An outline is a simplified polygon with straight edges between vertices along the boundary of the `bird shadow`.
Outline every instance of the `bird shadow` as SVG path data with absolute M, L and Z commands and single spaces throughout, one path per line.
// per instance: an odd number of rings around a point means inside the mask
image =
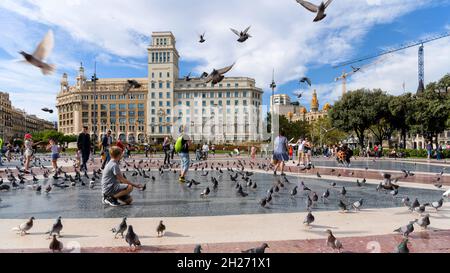
M 336 229 L 337 227 L 322 225 L 310 225 L 310 227 L 314 229 L 314 228 L 317 229 Z
M 139 236 L 142 238 L 161 238 L 165 237 L 182 238 L 186 238 L 190 237 L 190 236 L 177 233 L 170 232 L 166 232 L 162 235 L 164 236 Z
M 60 238 L 71 239 L 86 238 L 95 238 L 99 236 L 95 236 L 79 235 L 61 235 Z

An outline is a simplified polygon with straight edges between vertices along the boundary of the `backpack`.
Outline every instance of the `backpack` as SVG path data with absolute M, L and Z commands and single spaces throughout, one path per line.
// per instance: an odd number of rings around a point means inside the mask
M 176 153 L 180 153 L 183 147 L 182 143 L 183 137 L 184 136 L 180 136 L 180 138 L 179 136 L 175 144 L 175 151 Z

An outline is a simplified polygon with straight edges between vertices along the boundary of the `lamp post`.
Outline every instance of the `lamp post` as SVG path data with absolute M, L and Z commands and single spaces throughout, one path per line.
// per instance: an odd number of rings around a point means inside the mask
M 93 154 L 95 155 L 96 144 L 98 139 L 97 132 L 97 118 L 98 112 L 96 100 L 97 95 L 96 90 L 96 83 L 98 80 L 97 76 L 96 75 L 96 63 L 95 61 L 94 68 L 94 73 L 92 77 L 91 76 L 91 80 L 93 83 L 94 101 L 94 134 L 95 138 L 94 141 Z
M 274 149 L 274 142 L 275 138 L 274 133 L 275 135 L 274 122 L 274 91 L 277 86 L 274 80 L 274 68 L 273 70 L 272 81 L 270 85 L 270 87 L 272 90 L 271 103 L 271 107 L 270 111 L 271 115 L 271 137 L 272 149 Z

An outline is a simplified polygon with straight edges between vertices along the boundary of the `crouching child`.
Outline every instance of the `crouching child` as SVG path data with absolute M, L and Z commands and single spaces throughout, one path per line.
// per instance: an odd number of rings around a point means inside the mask
M 102 185 L 103 203 L 112 206 L 118 206 L 120 205 L 119 201 L 127 205 L 131 204 L 133 200 L 130 194 L 134 188 L 142 189 L 143 185 L 135 184 L 125 179 L 120 170 L 120 164 L 119 164 L 123 154 L 123 150 L 115 146 L 109 149 L 111 159 L 103 171 L 101 183 Z

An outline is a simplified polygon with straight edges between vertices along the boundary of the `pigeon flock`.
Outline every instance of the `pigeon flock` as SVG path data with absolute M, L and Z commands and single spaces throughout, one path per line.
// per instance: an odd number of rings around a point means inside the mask
M 364 213 L 365 200 L 356 196 L 353 192 L 353 187 L 340 186 L 338 181 L 331 182 L 324 192 L 316 192 L 314 184 L 308 185 L 303 181 L 295 182 L 285 175 L 279 176 L 273 176 L 273 184 L 264 191 L 265 195 L 258 199 L 257 194 L 261 193 L 256 180 L 255 173 L 271 173 L 273 166 L 268 158 L 262 161 L 253 162 L 242 158 L 235 158 L 231 160 L 212 162 L 203 161 L 191 163 L 190 169 L 199 175 L 202 180 L 188 179 L 183 186 L 187 189 L 197 189 L 199 193 L 198 199 L 214 199 L 218 192 L 226 189 L 225 185 L 234 190 L 237 198 L 250 198 L 257 201 L 254 208 L 269 209 L 284 199 L 303 199 L 307 214 L 302 221 L 303 225 L 309 229 L 313 229 L 317 216 L 313 212 L 329 205 L 337 207 L 340 213 L 347 213 L 351 211 Z M 62 190 L 73 187 L 88 187 L 92 189 L 100 185 L 102 170 L 94 168 L 94 162 L 89 162 L 92 171 L 80 173 L 74 164 L 72 175 L 61 167 L 53 173 L 43 163 L 50 159 L 35 157 L 31 171 L 28 175 L 20 167 L 4 169 L 5 178 L 0 175 L 0 191 L 21 190 L 29 189 L 39 193 L 52 194 L 53 189 Z M 417 198 L 411 199 L 407 196 L 402 196 L 402 189 L 397 182 L 408 176 L 415 176 L 411 171 L 402 171 L 402 175 L 395 177 L 388 173 L 383 173 L 381 177 L 383 181 L 376 186 L 366 183 L 366 179 L 356 180 L 355 187 L 374 194 L 379 194 L 379 198 L 392 198 L 404 206 L 416 217 L 406 225 L 393 230 L 407 239 L 414 230 L 414 224 L 425 231 L 430 225 L 430 209 L 437 213 L 443 205 L 444 198 L 430 202 L 420 203 Z M 130 175 L 145 184 L 168 179 L 167 174 L 177 174 L 180 164 L 174 162 L 170 165 L 163 165 L 159 159 L 123 160 L 121 167 L 125 170 L 124 175 Z M 120 237 L 125 240 L 131 249 L 138 249 L 141 245 L 139 238 L 132 226 L 128 224 L 125 216 L 118 225 L 110 230 L 116 238 Z M 52 238 L 50 246 L 51 251 L 61 251 L 62 243 L 58 241 L 63 227 L 62 218 L 60 215 L 46 233 L 48 238 Z M 36 217 L 30 217 L 27 221 L 12 229 L 22 236 L 26 236 L 32 229 Z M 332 230 L 327 230 L 328 237 L 327 246 L 340 252 L 343 248 L 342 243 L 334 237 Z M 161 220 L 156 227 L 156 233 L 158 237 L 163 237 L 167 227 Z M 298 169 L 315 173 L 318 178 L 322 177 L 321 173 L 312 170 L 316 167 L 313 165 Z M 258 248 L 247 250 L 248 253 L 263 253 L 268 246 L 264 245 Z M 37 168 L 42 170 L 44 180 L 39 180 L 33 170 Z M 76 159 L 66 158 L 62 160 L 69 164 Z M 340 173 L 333 168 L 330 172 L 338 177 Z M 201 246 L 194 250 L 201 253 Z M 151 187 L 141 189 L 151 191 Z M 437 177 L 442 177 L 442 171 Z

